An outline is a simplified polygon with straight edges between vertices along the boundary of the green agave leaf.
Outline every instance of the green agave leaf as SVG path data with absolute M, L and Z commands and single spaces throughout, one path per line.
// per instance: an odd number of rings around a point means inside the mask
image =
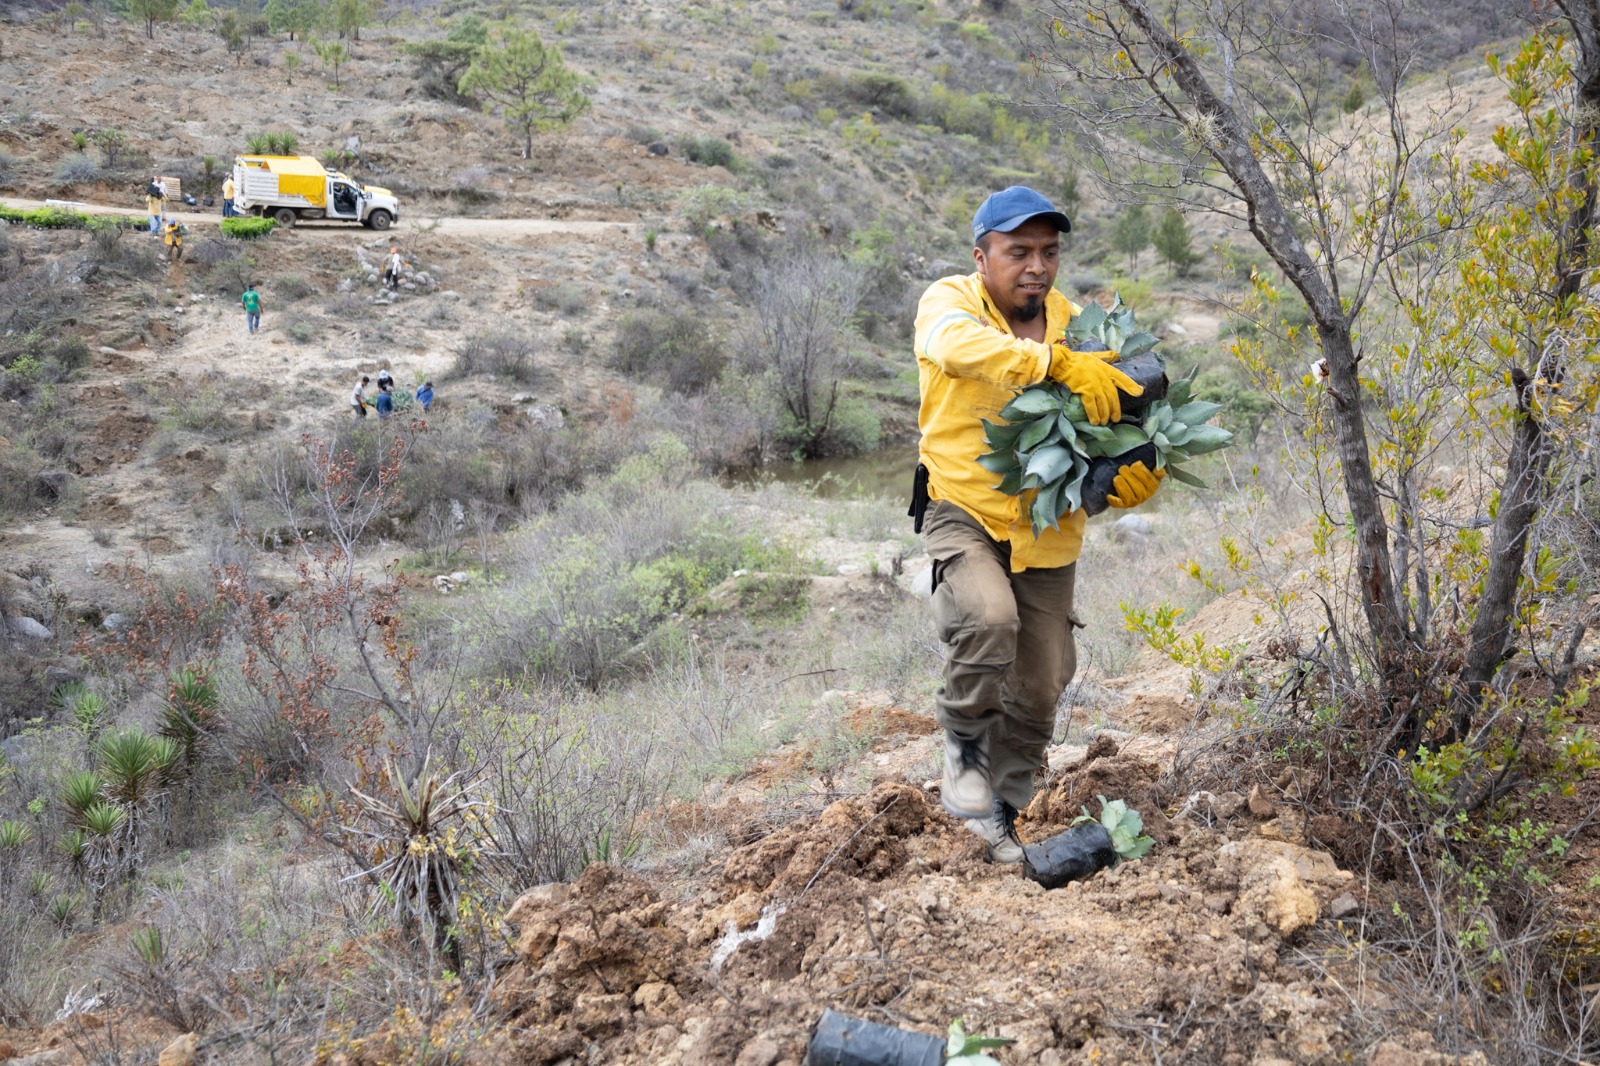
M 1152 334 L 1144 331 L 1135 331 L 1127 338 L 1121 349 L 1121 354 L 1125 357 L 1129 357 L 1146 352 L 1154 348 L 1159 343 L 1159 339 Z
M 1026 423 L 997 423 L 986 420 L 981 420 L 984 428 L 986 442 L 993 448 L 997 450 L 1014 447 L 1016 440 L 1026 427 Z
M 1071 420 L 1065 414 L 1057 415 L 1057 429 L 1062 440 L 1070 444 L 1076 442 L 1078 433 Z
M 1104 453 L 1111 455 L 1119 455 L 1145 444 L 1150 439 L 1150 435 L 1137 425 L 1120 423 L 1112 427 L 1113 442 L 1117 447 Z
M 1175 418 L 1164 430 L 1169 440 L 1175 444 L 1181 444 L 1190 431 L 1190 427 L 1183 422 L 1179 421 Z
M 1048 484 L 1060 478 L 1072 468 L 1074 456 L 1070 449 L 1057 445 L 1042 447 L 1034 454 L 1026 468 L 1026 474 L 1038 476 L 1043 484 Z
M 1169 475 L 1184 484 L 1198 488 L 1208 488 L 1207 483 L 1173 463 L 1169 463 L 1166 468 Z
M 1049 391 L 1038 389 L 1029 389 L 1021 393 L 1000 412 L 1001 417 L 1013 422 L 1049 413 L 1053 413 L 1061 410 L 1061 401 Z
M 1018 451 L 1032 451 L 1045 442 L 1055 428 L 1059 416 L 1054 414 L 1047 414 L 1028 424 L 1019 437 L 1016 446 Z
M 996 490 L 1010 496 L 1016 496 L 1022 492 L 1024 479 L 1023 473 L 1019 467 L 1006 472 L 1000 484 L 996 486 Z
M 1203 401 L 1191 401 L 1175 408 L 1174 413 L 1174 419 L 1192 425 L 1199 425 L 1206 422 L 1223 408 L 1221 404 Z
M 1195 427 L 1191 431 L 1184 449 L 1191 455 L 1204 454 L 1230 446 L 1232 436 L 1231 432 L 1219 426 L 1204 425 Z
M 1155 412 L 1157 423 L 1157 428 L 1164 431 L 1171 423 L 1174 417 L 1173 410 L 1170 406 L 1162 404 L 1156 407 Z
M 1008 449 L 1001 451 L 994 451 L 980 455 L 977 459 L 978 464 L 990 472 L 1003 475 L 1018 465 L 1015 453 Z
M 1164 454 L 1170 446 L 1168 439 L 1164 433 L 1158 430 L 1150 438 L 1160 454 Z
M 1180 408 L 1190 402 L 1190 386 L 1187 381 L 1180 381 L 1169 383 L 1166 400 L 1176 408 Z
M 1060 497 L 1062 486 L 1058 483 L 1040 490 L 1034 501 L 1031 510 L 1032 525 L 1037 537 L 1046 527 L 1059 528 L 1059 519 L 1061 514 Z
M 1083 308 L 1078 315 L 1073 318 L 1069 324 L 1069 330 L 1081 336 L 1088 336 L 1099 330 L 1107 320 L 1107 313 L 1096 303 L 1090 300 Z
M 1086 435 L 1096 440 L 1107 441 L 1114 439 L 1113 430 L 1107 426 L 1101 426 L 1085 423 L 1077 423 L 1074 428 L 1081 435 Z
M 1107 349 L 1121 354 L 1125 340 L 1125 333 L 1113 322 L 1106 325 L 1104 332 L 1104 337 Z

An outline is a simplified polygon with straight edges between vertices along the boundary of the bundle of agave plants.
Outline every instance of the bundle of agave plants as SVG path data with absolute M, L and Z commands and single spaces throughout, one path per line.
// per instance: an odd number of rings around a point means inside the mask
M 1080 398 L 1063 385 L 1049 380 L 1025 387 L 1000 413 L 1001 423 L 984 420 L 985 438 L 991 450 L 978 458 L 979 464 L 1002 478 L 996 489 L 1014 496 L 1037 489 L 1029 514 L 1035 534 L 1059 525 L 1060 517 L 1080 507 L 1092 516 L 1104 510 L 1119 467 L 1141 461 L 1152 470 L 1166 470 L 1174 479 L 1199 488 L 1206 484 L 1181 466 L 1192 458 L 1230 446 L 1231 432 L 1207 423 L 1222 405 L 1191 398 L 1195 371 L 1174 383 L 1167 380 L 1164 360 L 1154 351 L 1158 338 L 1135 327 L 1134 316 L 1117 295 L 1109 311 L 1092 302 L 1069 322 L 1065 340 L 1074 350 L 1118 352 L 1117 366 L 1145 388 L 1141 397 L 1121 396 L 1122 418 L 1116 423 L 1100 427 L 1089 422 Z

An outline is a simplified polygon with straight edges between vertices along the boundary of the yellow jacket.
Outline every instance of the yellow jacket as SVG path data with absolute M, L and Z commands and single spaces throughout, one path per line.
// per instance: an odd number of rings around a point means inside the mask
M 1059 531 L 1048 527 L 1035 539 L 1029 514 L 1033 491 L 1012 498 L 995 490 L 999 477 L 978 465 L 975 458 L 989 450 L 980 419 L 1000 421 L 998 413 L 1021 387 L 1044 380 L 1051 364 L 1051 345 L 1016 337 L 1003 315 L 998 313 L 978 274 L 941 278 L 920 299 L 914 332 L 921 398 L 919 425 L 921 430 L 920 459 L 929 471 L 929 497 L 953 503 L 975 517 L 994 540 L 1011 543 L 1011 571 L 1064 566 L 1076 561 L 1081 551 L 1086 516 L 1080 509 L 1061 517 Z M 1079 307 L 1053 288 L 1045 297 L 1046 337 L 1058 342 Z

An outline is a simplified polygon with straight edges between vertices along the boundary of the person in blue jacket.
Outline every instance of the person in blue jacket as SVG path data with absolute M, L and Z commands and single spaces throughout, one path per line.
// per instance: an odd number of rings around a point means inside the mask
M 393 414 L 394 408 L 393 399 L 388 386 L 381 386 L 376 396 L 374 404 L 379 420 L 387 420 Z
M 415 393 L 416 400 L 420 403 L 425 413 L 431 409 L 431 404 L 434 397 L 434 391 L 431 381 L 427 381 Z

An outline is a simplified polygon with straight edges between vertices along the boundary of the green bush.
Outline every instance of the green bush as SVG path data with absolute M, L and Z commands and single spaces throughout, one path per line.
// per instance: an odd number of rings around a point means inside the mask
M 226 236 L 244 240 L 261 238 L 269 234 L 275 226 L 275 220 L 268 218 L 241 217 L 223 219 L 220 223 L 221 233 Z
M 738 170 L 740 161 L 732 146 L 727 141 L 714 137 L 698 138 L 686 135 L 678 140 L 679 149 L 688 161 L 707 166 L 721 166 L 731 171 Z
M 678 313 L 655 309 L 629 311 L 619 322 L 614 361 L 616 369 L 631 376 L 656 381 L 672 392 L 687 394 L 703 392 L 718 380 L 729 357 L 721 336 L 708 328 L 700 315 L 684 312 Z

